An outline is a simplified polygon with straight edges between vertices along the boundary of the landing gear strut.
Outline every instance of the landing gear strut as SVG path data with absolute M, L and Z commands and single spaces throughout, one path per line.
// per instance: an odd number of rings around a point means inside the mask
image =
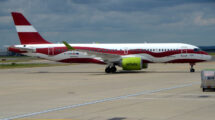
M 191 69 L 190 67 L 190 72 L 195 72 L 195 69 L 192 67 L 196 64 L 194 63 L 190 63 Z
M 116 65 L 110 65 L 106 67 L 105 70 L 106 73 L 115 73 L 117 70 L 115 66 Z

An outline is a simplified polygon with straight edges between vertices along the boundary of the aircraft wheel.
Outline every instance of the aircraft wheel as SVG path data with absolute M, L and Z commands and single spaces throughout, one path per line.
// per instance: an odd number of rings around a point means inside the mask
M 191 68 L 193 69 L 190 69 L 190 72 L 195 72 L 195 69 Z
M 111 72 L 111 68 L 110 67 L 106 67 L 105 71 L 106 73 L 110 73 Z
M 114 66 L 115 67 L 111 67 L 111 72 L 114 73 L 117 71 L 116 67 Z
M 195 72 L 195 71 L 194 67 L 195 63 L 190 63 L 191 69 L 190 67 L 190 72 Z

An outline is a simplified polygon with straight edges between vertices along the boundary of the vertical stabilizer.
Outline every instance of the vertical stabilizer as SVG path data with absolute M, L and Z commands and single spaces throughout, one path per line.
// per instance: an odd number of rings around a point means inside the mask
M 50 44 L 50 42 L 46 41 L 37 31 L 24 16 L 20 13 L 16 12 L 13 12 L 11 13 L 13 18 L 16 29 L 20 40 L 21 44 Z

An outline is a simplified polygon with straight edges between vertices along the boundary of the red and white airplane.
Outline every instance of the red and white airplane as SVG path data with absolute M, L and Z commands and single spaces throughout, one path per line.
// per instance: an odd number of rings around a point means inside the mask
M 21 13 L 16 12 L 12 12 L 12 15 L 21 44 L 22 45 L 18 45 L 10 46 L 7 50 L 29 56 L 34 56 L 60 62 L 71 63 L 89 63 L 106 64 L 107 66 L 105 70 L 106 73 L 112 73 L 116 72 L 116 66 L 120 66 L 124 70 L 139 70 L 147 68 L 148 63 L 189 63 L 191 67 L 189 72 L 195 72 L 195 69 L 193 67 L 197 62 L 201 62 L 210 60 L 211 56 L 197 47 L 192 45 L 181 43 L 138 43 L 130 44 L 132 43 L 122 44 L 95 44 L 97 43 L 89 44 L 70 44 L 63 42 L 65 44 L 56 44 L 46 41 L 28 21 Z

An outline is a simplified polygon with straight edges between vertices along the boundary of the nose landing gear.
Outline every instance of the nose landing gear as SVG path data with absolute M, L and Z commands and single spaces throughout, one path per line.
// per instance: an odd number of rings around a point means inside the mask
M 196 64 L 194 63 L 190 63 L 191 69 L 190 67 L 190 72 L 195 72 L 195 69 L 192 67 Z

